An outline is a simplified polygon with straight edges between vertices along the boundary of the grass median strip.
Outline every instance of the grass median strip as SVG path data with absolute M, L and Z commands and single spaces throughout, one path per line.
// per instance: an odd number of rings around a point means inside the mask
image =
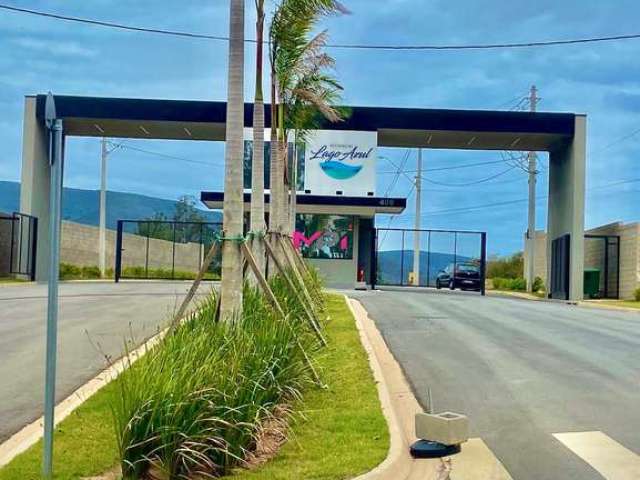
M 318 362 L 329 389 L 323 390 L 309 387 L 305 393 L 304 402 L 296 407 L 304 416 L 296 416 L 290 428 L 289 440 L 272 459 L 255 470 L 236 470 L 233 479 L 337 479 L 348 478 L 373 468 L 385 458 L 389 444 L 387 428 L 381 411 L 373 378 L 352 317 L 342 297 L 330 294 L 327 298 L 327 310 L 331 318 L 325 330 L 330 341 L 328 348 L 321 351 Z M 111 408 L 119 394 L 117 381 L 102 389 L 58 426 L 55 447 L 55 478 L 66 480 L 98 475 L 113 468 L 117 463 L 119 455 L 114 433 L 114 425 Z M 39 442 L 0 471 L 0 480 L 39 479 L 41 447 Z

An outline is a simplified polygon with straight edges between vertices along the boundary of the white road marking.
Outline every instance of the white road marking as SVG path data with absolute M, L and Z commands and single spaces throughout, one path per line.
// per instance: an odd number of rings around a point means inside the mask
M 609 480 L 640 480 L 640 456 L 628 449 L 600 431 L 592 432 L 582 432 L 560 433 L 554 434 L 555 438 L 599 472 L 603 477 Z
M 452 469 L 450 475 L 451 480 L 512 480 L 512 478 L 505 468 L 481 438 L 473 438 L 462 444 L 462 449 L 461 453 L 452 457 Z

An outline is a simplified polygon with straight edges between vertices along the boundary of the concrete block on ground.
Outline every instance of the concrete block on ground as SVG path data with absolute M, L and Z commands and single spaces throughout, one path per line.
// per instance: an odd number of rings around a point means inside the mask
M 437 414 L 433 414 L 419 413 L 415 415 L 415 430 L 416 436 L 420 439 L 429 440 L 441 443 L 445 445 L 456 445 L 467 441 L 469 433 L 469 419 L 464 415 L 451 412 L 444 412 Z

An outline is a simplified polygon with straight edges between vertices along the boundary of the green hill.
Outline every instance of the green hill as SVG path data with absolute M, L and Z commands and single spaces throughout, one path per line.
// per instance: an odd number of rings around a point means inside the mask
M 168 218 L 172 219 L 177 201 L 130 193 L 107 191 L 107 228 L 116 229 L 117 219 L 142 219 L 149 218 L 158 213 L 162 213 Z M 99 191 L 70 188 L 65 188 L 63 192 L 63 219 L 89 225 L 99 225 Z M 19 210 L 20 185 L 18 182 L 0 181 L 0 212 L 9 213 Z M 215 222 L 222 221 L 222 213 L 199 209 L 199 213 L 208 221 Z

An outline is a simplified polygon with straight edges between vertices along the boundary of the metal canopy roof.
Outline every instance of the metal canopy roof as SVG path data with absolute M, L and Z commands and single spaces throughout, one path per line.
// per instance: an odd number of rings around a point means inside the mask
M 296 197 L 296 213 L 336 214 L 349 215 L 372 216 L 378 213 L 385 214 L 400 214 L 406 209 L 406 199 L 402 198 L 372 197 L 330 196 L 306 194 L 299 193 Z M 218 210 L 223 208 L 224 192 L 201 192 L 201 200 L 208 208 Z M 250 193 L 244 192 L 244 211 L 248 212 L 250 208 Z M 265 210 L 269 211 L 270 194 L 265 192 Z
M 571 140 L 574 134 L 575 113 L 563 113 L 494 111 L 372 107 L 357 107 L 349 107 L 351 114 L 349 118 L 339 123 L 326 122 L 319 128 L 333 130 L 378 131 L 378 146 L 387 147 L 410 147 L 482 150 L 526 150 L 551 151 Z M 55 95 L 57 115 L 64 120 L 66 135 L 81 136 L 224 141 L 226 124 L 226 102 L 60 96 Z M 37 117 L 43 119 L 46 95 L 37 95 Z M 251 128 L 253 104 L 245 104 L 245 125 Z M 267 104 L 266 126 L 269 126 L 270 108 Z

